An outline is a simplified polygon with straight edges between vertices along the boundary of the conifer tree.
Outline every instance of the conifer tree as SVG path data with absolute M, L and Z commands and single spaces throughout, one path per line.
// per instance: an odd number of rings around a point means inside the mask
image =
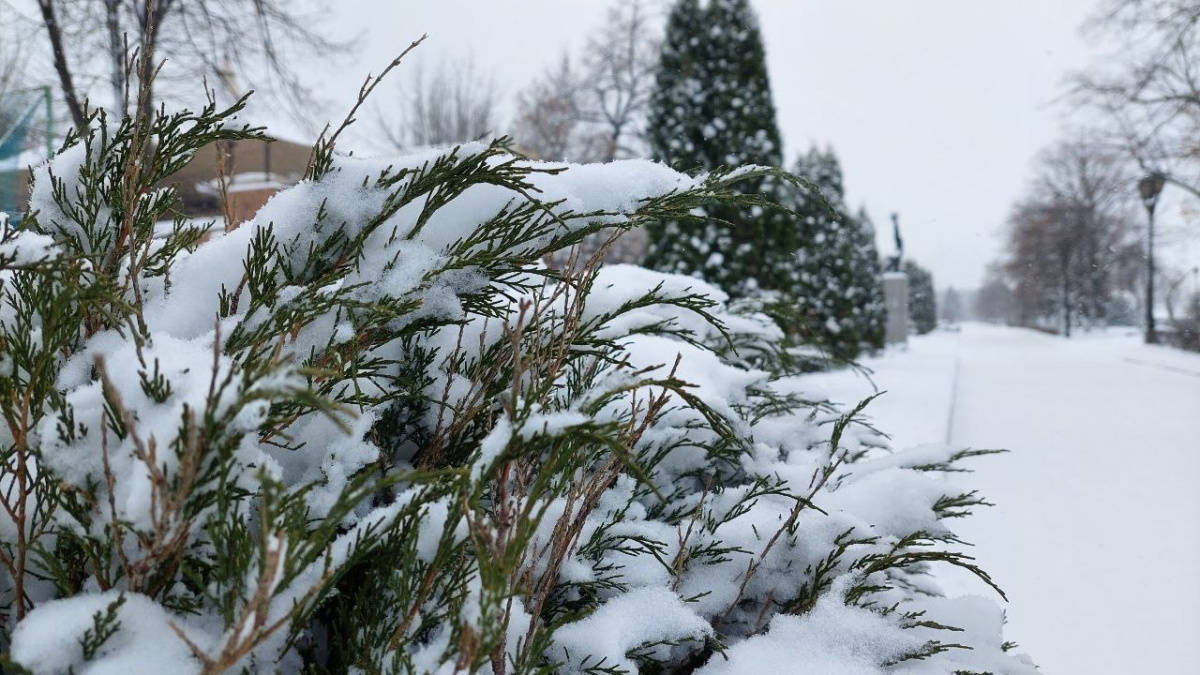
M 864 208 L 859 208 L 855 232 L 857 240 L 852 252 L 855 256 L 853 269 L 856 280 L 855 287 L 861 289 L 861 313 L 858 318 L 861 343 L 864 349 L 875 350 L 883 348 L 885 340 L 887 313 L 881 277 L 882 273 L 882 266 L 876 243 L 876 231 L 872 220 Z
M 648 133 L 653 157 L 690 172 L 747 164 L 780 166 L 781 144 L 757 19 L 747 0 L 713 0 L 703 7 L 698 0 L 679 0 L 672 9 L 665 33 L 656 92 L 652 99 Z M 666 220 L 650 227 L 645 265 L 659 270 L 692 275 L 717 284 L 736 297 L 748 296 L 760 289 L 787 290 L 793 277 L 796 243 L 791 218 L 761 209 L 715 204 L 703 209 L 707 218 L 693 223 Z M 777 197 L 779 182 L 766 178 L 745 183 L 744 190 Z
M 701 130 L 701 125 L 693 122 L 703 115 L 704 90 L 703 80 L 708 43 L 700 38 L 703 33 L 704 13 L 698 0 L 678 0 L 671 9 L 663 39 L 655 92 L 652 97 L 647 133 L 654 157 L 677 164 L 681 168 L 706 166 L 701 151 L 706 142 Z
M 912 326 L 918 334 L 925 334 L 930 332 L 937 326 L 937 305 L 932 274 L 912 260 L 907 260 L 904 265 L 904 271 L 909 279 L 909 313 Z
M 802 245 L 798 255 L 799 272 L 796 299 L 799 308 L 801 333 L 811 342 L 822 347 L 837 360 L 853 359 L 865 349 L 875 349 L 882 346 L 885 326 L 885 310 L 880 282 L 880 266 L 874 240 L 874 229 L 865 211 L 852 218 L 845 203 L 843 174 L 838 159 L 832 150 L 813 149 L 796 161 L 793 171 L 817 186 L 830 207 L 802 194 L 793 195 L 791 207 L 800 215 L 798 237 Z

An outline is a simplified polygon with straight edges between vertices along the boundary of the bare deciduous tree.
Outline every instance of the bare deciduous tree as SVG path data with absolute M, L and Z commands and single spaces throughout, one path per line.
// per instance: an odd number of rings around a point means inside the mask
M 600 126 L 601 158 L 606 161 L 638 154 L 644 118 L 654 86 L 659 60 L 659 46 L 646 0 L 620 0 L 609 12 L 606 25 L 589 41 L 585 58 L 588 98 L 585 104 L 585 113 L 589 121 Z
M 419 147 L 452 145 L 482 138 L 497 131 L 496 117 L 499 100 L 497 89 L 493 78 L 476 70 L 473 59 L 468 58 L 457 62 L 442 62 L 431 72 L 422 64 L 417 66 L 408 85 L 400 87 L 398 113 L 380 113 L 378 128 L 386 142 L 397 150 Z
M 1074 326 L 1105 318 L 1110 303 L 1117 250 L 1130 242 L 1132 230 L 1126 208 L 1130 176 L 1123 158 L 1084 139 L 1062 142 L 1042 154 L 1031 194 L 1016 206 L 1010 221 L 1009 256 L 1005 270 L 1014 283 L 1014 297 L 1020 321 L 1031 324 L 1056 319 L 1067 337 Z
M 582 69 L 575 69 L 568 54 L 520 94 L 514 134 L 522 151 L 542 159 L 582 161 L 608 161 L 642 154 L 644 123 L 659 61 L 659 48 L 654 21 L 648 0 L 621 0 L 609 12 L 605 23 L 588 42 L 581 60 Z
M 185 82 L 191 92 L 198 77 L 218 76 L 234 67 L 244 78 L 278 95 L 299 115 L 305 90 L 296 71 L 296 61 L 304 56 L 327 55 L 342 47 L 316 28 L 311 18 L 325 0 L 36 0 L 62 98 L 76 127 L 85 123 L 84 105 L 96 82 L 109 86 L 113 108 L 124 112 L 141 87 L 156 88 L 143 104 L 151 108 L 173 91 L 172 82 Z M 102 72 L 91 72 L 98 62 L 105 65 Z M 135 51 L 151 57 L 134 59 Z M 153 71 L 165 63 L 165 67 L 155 77 Z
M 547 160 L 591 161 L 595 159 L 595 139 L 583 125 L 581 85 L 567 54 L 563 54 L 557 68 L 546 72 L 518 95 L 514 136 L 520 151 L 532 157 Z
M 1127 153 L 1146 171 L 1164 172 L 1170 181 L 1195 196 L 1200 196 L 1200 29 L 1200 0 L 1106 0 L 1085 27 L 1086 34 L 1113 42 L 1115 50 L 1096 67 L 1075 77 L 1075 97 L 1081 102 L 1102 111 L 1111 124 L 1111 142 Z

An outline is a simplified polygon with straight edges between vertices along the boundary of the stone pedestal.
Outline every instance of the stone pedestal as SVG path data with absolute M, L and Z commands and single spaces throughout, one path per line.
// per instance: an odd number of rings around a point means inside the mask
M 885 303 L 887 311 L 886 342 L 890 344 L 899 344 L 906 343 L 909 331 L 908 288 L 909 283 L 907 275 L 901 272 L 887 272 L 883 276 Z

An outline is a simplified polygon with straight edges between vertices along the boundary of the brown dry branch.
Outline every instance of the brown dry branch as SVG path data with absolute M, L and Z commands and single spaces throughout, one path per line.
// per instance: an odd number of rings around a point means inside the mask
M 697 504 L 688 520 L 686 531 L 677 526 L 679 549 L 671 564 L 672 574 L 672 590 L 677 590 L 682 578 L 683 571 L 686 560 L 687 545 L 693 533 L 695 527 L 702 517 L 704 505 L 711 491 L 712 485 L 712 480 L 710 476 L 706 481 Z
M 636 404 L 623 434 L 611 441 L 609 456 L 595 470 L 579 473 L 566 490 L 562 516 L 554 523 L 549 537 L 538 549 L 523 551 L 515 567 L 512 588 L 530 588 L 525 597 L 525 606 L 531 617 L 519 659 L 526 662 L 531 656 L 535 636 L 540 627 L 540 615 L 558 583 L 562 566 L 576 547 L 587 521 L 599 503 L 601 496 L 608 490 L 623 471 L 631 467 L 631 458 L 641 436 L 658 418 L 671 398 L 669 391 L 664 387 L 659 393 L 652 395 L 639 418 Z M 564 366 L 570 348 L 580 329 L 585 294 L 581 292 L 567 299 L 563 322 L 564 330 L 557 334 L 555 345 L 543 358 L 549 361 L 532 361 L 548 367 L 539 374 L 554 380 Z M 590 274 L 602 258 L 603 252 L 596 252 L 579 274 Z M 556 293 L 568 293 L 573 284 L 564 283 L 556 287 L 550 299 L 557 299 Z M 535 580 L 537 561 L 544 561 L 545 568 Z M 678 357 L 667 379 L 673 379 L 679 362 Z M 528 381 L 527 377 L 514 375 L 514 381 Z M 534 500 L 524 497 L 530 509 Z M 527 522 L 538 520 L 524 517 L 520 521 Z M 558 306 L 553 303 L 544 303 L 540 306 Z M 519 342 L 514 340 L 514 349 L 519 349 Z M 522 376 L 529 371 L 527 361 Z
M 102 461 L 110 520 L 110 526 L 119 565 L 123 574 L 127 579 L 132 577 L 132 566 L 124 549 L 124 538 L 123 531 L 115 501 L 116 479 L 111 467 L 110 458 L 108 424 L 102 418 L 99 425 L 101 437 Z M 105 582 L 106 576 L 97 568 L 97 579 L 102 590 L 108 591 L 111 586 Z
M 101 382 L 105 399 L 109 406 L 119 418 L 133 444 L 133 454 L 145 467 L 151 485 L 150 510 L 152 530 L 148 535 L 137 531 L 139 544 L 144 553 L 138 560 L 129 563 L 129 591 L 151 594 L 157 589 L 150 587 L 151 575 L 177 566 L 191 532 L 191 525 L 183 515 L 201 466 L 202 444 L 196 429 L 194 414 L 189 411 L 188 436 L 184 443 L 179 472 L 174 476 L 168 476 L 159 460 L 157 439 L 153 436 L 143 439 L 137 432 L 137 420 L 125 404 L 118 389 L 111 381 L 103 355 L 96 354 L 95 367 Z M 122 524 L 114 519 L 113 527 L 119 529 Z
M 408 46 L 383 69 L 379 76 L 368 75 L 361 86 L 355 102 L 346 116 L 336 129 L 330 134 L 328 124 L 322 131 L 314 145 L 314 150 L 305 174 L 306 179 L 314 178 L 318 151 L 321 147 L 332 148 L 342 132 L 356 121 L 356 116 L 359 110 L 382 80 L 394 69 L 399 66 L 403 59 L 423 42 L 429 36 L 423 35 Z
M 16 608 L 15 617 L 18 622 L 24 617 L 29 608 L 25 587 L 31 544 L 40 534 L 31 526 L 29 506 L 33 495 L 34 479 L 31 473 L 31 462 L 35 457 L 29 444 L 33 423 L 34 386 L 25 386 L 21 392 L 11 392 L 17 397 L 11 406 L 4 406 L 5 422 L 13 441 L 12 450 L 17 466 L 11 471 L 12 481 L 2 500 L 4 510 L 14 524 L 16 539 L 13 555 L 2 554 L 3 564 L 12 574 Z M 34 371 L 40 371 L 45 365 L 44 361 L 55 357 L 43 351 L 39 356 L 39 363 L 35 365 Z M 14 501 L 11 490 L 15 486 L 17 493 Z
M 282 532 L 264 538 L 259 574 L 251 597 L 240 610 L 216 656 L 211 655 L 192 641 L 178 625 L 172 622 L 168 625 L 203 665 L 202 675 L 220 675 L 228 671 L 248 656 L 257 647 L 291 622 L 296 615 L 313 599 L 330 578 L 329 571 L 309 587 L 305 594 L 277 619 L 272 622 L 270 612 L 278 579 L 284 574 L 286 547 Z

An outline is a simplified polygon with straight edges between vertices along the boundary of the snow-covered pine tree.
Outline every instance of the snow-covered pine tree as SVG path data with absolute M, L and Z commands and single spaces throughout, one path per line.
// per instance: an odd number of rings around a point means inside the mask
M 912 260 L 906 260 L 903 269 L 909 280 L 909 313 L 912 326 L 917 334 L 927 334 L 937 327 L 937 303 L 933 278 L 931 273 Z
M 704 146 L 708 168 L 750 165 L 779 166 L 782 161 L 781 137 L 777 127 L 776 114 L 766 62 L 765 47 L 761 36 L 758 19 L 748 0 L 709 0 L 705 36 L 709 44 L 708 58 L 709 78 L 704 82 L 708 107 L 701 134 L 709 141 Z
M 798 190 L 791 198 L 791 208 L 799 215 L 798 230 L 801 246 L 797 253 L 798 281 L 795 293 L 799 333 L 805 341 L 816 345 L 833 355 L 843 353 L 841 329 L 838 298 L 848 276 L 849 264 L 845 251 L 848 241 L 843 198 L 842 175 L 839 164 L 814 146 L 807 154 L 798 157 L 793 167 L 793 173 L 812 182 L 831 203 L 832 211 L 822 208 L 810 195 Z
M 653 157 L 690 172 L 745 165 L 779 166 L 783 158 L 758 20 L 747 0 L 679 0 L 672 8 L 666 28 L 656 91 L 652 98 L 648 132 Z M 762 289 L 788 289 L 794 270 L 795 232 L 790 218 L 778 211 L 716 204 L 705 207 L 706 219 L 693 222 L 665 221 L 651 225 L 644 263 L 654 269 L 691 275 L 718 285 L 734 296 L 743 297 Z M 765 178 L 745 183 L 743 190 L 779 197 L 780 181 Z
M 799 271 L 795 295 L 799 321 L 799 332 L 807 341 L 821 347 L 837 360 L 852 360 L 863 351 L 882 347 L 886 319 L 873 226 L 864 210 L 857 218 L 850 215 L 845 202 L 843 173 L 835 152 L 814 147 L 797 161 L 792 172 L 810 181 L 818 188 L 827 203 L 820 203 L 802 191 L 794 190 L 790 201 L 793 209 L 800 217 L 798 228 L 801 247 L 797 256 Z
M 677 0 L 669 13 L 661 48 L 660 67 L 657 72 L 655 91 L 651 98 L 647 134 L 654 157 L 682 167 L 704 168 L 709 166 L 705 158 L 704 151 L 707 141 L 703 134 L 703 126 L 696 122 L 705 115 L 705 100 L 708 94 L 704 86 L 708 73 L 709 43 L 705 38 L 706 17 L 699 0 Z

